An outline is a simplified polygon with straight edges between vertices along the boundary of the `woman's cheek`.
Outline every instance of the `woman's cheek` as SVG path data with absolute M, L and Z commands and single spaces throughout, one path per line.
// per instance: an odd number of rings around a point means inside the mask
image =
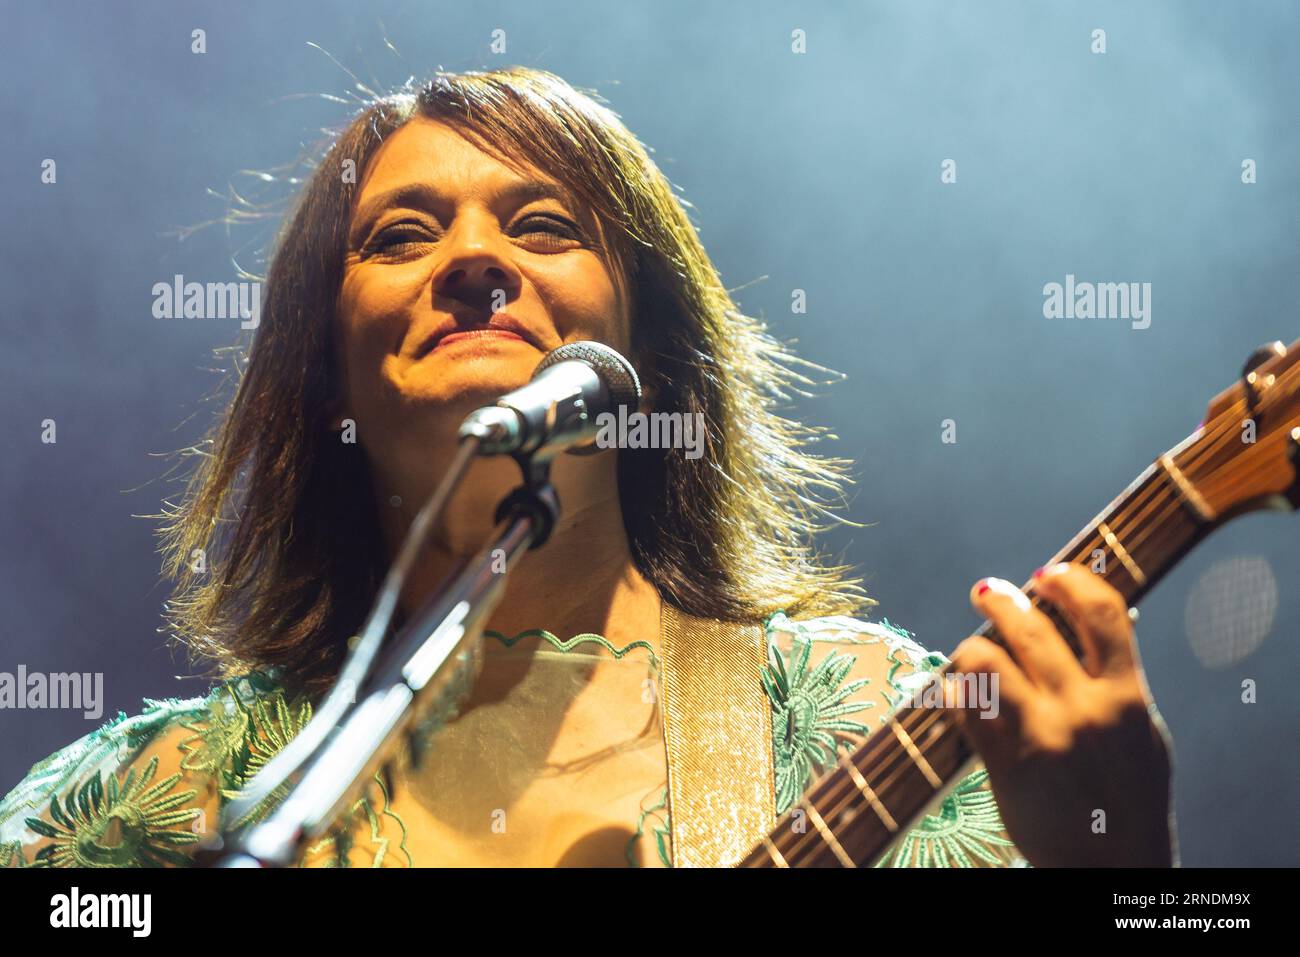
M 628 347 L 628 331 L 621 315 L 613 282 L 600 259 L 592 254 L 574 260 L 571 264 L 552 273 L 537 283 L 543 300 L 549 304 L 560 337 L 566 341 L 588 338 L 601 340 L 623 351 Z
M 413 271 L 391 269 L 380 272 L 360 268 L 344 277 L 339 299 L 339 314 L 344 335 L 347 340 L 360 340 L 365 343 L 365 352 L 380 347 L 386 352 L 399 350 L 419 298 L 419 275 Z

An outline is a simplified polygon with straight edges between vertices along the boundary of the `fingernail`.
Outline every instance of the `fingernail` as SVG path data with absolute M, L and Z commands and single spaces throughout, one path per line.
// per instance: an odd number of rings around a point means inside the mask
M 1038 579 L 1042 577 L 1045 571 L 1045 567 L 1039 566 L 1033 573 L 1033 578 Z
M 981 596 L 990 590 L 990 586 L 987 580 L 982 580 L 979 584 L 976 592 L 977 596 Z

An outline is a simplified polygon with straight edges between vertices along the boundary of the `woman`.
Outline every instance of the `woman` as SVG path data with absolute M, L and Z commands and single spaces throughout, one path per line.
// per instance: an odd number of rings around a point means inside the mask
M 631 358 L 644 383 L 646 409 L 703 415 L 707 439 L 702 457 L 658 448 L 558 458 L 552 476 L 565 511 L 547 546 L 522 558 L 488 624 L 484 670 L 460 716 L 434 735 L 431 759 L 377 784 L 302 863 L 347 865 L 672 864 L 674 854 L 660 703 L 665 608 L 706 619 L 762 623 L 770 664 L 747 679 L 764 687 L 771 709 L 772 801 L 777 814 L 791 806 L 820 769 L 883 722 L 890 707 L 945 661 L 899 629 L 850 617 L 867 603 L 855 583 L 816 555 L 810 541 L 842 479 L 841 465 L 804 451 L 813 432 L 776 415 L 773 404 L 802 381 L 782 347 L 735 309 L 670 186 L 617 116 L 548 73 L 518 69 L 449 76 L 369 105 L 339 136 L 306 186 L 271 260 L 260 326 L 236 397 L 165 529 L 166 570 L 179 581 L 168 615 L 176 636 L 220 666 L 223 679 L 203 700 L 149 702 L 141 715 L 119 718 L 37 765 L 0 806 L 0 862 L 51 865 L 184 864 L 232 795 L 300 730 L 337 670 L 398 547 L 453 451 L 457 426 L 468 412 L 527 382 L 543 355 L 566 341 L 601 340 Z M 1075 663 L 1073 708 L 1060 707 L 1062 638 L 1003 583 L 981 588 L 975 604 L 1008 634 L 1060 646 L 1013 658 L 982 639 L 964 648 L 970 669 L 1003 674 L 1004 720 L 966 724 L 991 759 L 899 842 L 881 864 L 1000 865 L 1023 862 L 989 786 L 1003 782 L 1005 816 L 1035 864 L 1112 860 L 1043 811 L 1053 792 L 1026 793 L 1027 779 L 1080 798 L 1079 772 L 1102 751 L 1163 757 L 1126 623 L 1111 616 L 1119 597 L 1085 573 L 1070 568 L 1050 576 L 1066 609 L 1107 615 L 1084 639 L 1131 665 L 1106 689 Z M 513 462 L 482 459 L 474 464 L 401 596 L 403 613 L 417 609 L 455 564 L 487 541 L 496 504 L 519 480 Z M 1162 795 L 1123 815 L 1133 862 L 1168 857 L 1166 761 Z M 1086 710 L 1092 752 L 1074 741 Z

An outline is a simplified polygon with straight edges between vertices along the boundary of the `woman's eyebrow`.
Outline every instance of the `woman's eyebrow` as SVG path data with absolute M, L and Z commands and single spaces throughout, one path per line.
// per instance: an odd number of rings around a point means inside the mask
M 515 182 L 501 192 L 501 199 L 515 205 L 523 205 L 528 202 L 544 199 L 551 199 L 571 208 L 575 203 L 569 191 L 559 184 L 537 180 L 524 180 Z
M 433 208 L 448 205 L 447 197 L 436 185 L 427 182 L 414 182 L 383 192 L 368 199 L 360 205 L 354 218 L 353 239 L 385 209 L 402 206 Z M 569 208 L 574 207 L 574 200 L 569 191 L 559 184 L 538 180 L 520 180 L 511 183 L 499 192 L 496 200 L 498 204 L 516 206 L 543 199 L 552 199 Z

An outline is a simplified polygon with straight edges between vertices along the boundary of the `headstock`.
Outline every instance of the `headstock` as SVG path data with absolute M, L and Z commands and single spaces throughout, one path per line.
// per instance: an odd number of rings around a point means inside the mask
M 1204 424 L 1175 454 L 1175 461 L 1218 520 L 1260 509 L 1295 509 L 1300 507 L 1300 339 L 1286 347 L 1280 340 L 1261 347 L 1247 360 L 1239 382 L 1219 393 L 1209 404 Z

